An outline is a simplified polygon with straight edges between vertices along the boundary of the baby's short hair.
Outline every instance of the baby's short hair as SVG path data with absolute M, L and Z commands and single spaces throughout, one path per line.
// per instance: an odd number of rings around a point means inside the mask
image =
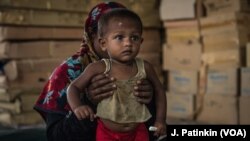
M 129 19 L 135 21 L 135 22 L 138 26 L 140 29 L 140 30 L 142 34 L 143 26 L 143 25 L 140 17 L 134 12 L 130 10 L 123 8 L 115 8 L 117 9 L 113 9 L 108 11 L 100 17 L 99 21 L 98 22 L 98 33 L 99 37 L 103 37 L 106 33 L 106 31 L 105 30 L 108 25 L 110 20 L 114 18 L 124 18 Z

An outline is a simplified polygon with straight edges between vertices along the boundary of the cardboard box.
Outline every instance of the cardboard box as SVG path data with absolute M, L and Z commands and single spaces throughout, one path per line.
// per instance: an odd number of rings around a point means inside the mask
M 29 40 L 34 39 L 32 40 L 45 39 L 51 39 L 49 40 L 58 39 L 72 39 L 79 40 L 82 38 L 83 32 L 83 27 L 79 28 L 53 27 L 34 27 L 28 26 L 24 27 L 20 26 L 0 26 L 0 41 L 13 40 Z
M 213 94 L 209 93 L 211 94 L 205 94 L 202 106 L 203 106 L 201 111 L 197 118 L 197 121 L 212 124 L 220 124 L 225 125 L 229 124 L 230 125 L 234 125 L 239 123 L 238 120 L 238 98 L 234 96 L 219 95 Z
M 8 84 L 8 80 L 6 76 L 1 74 L 0 77 L 0 88 L 6 88 Z
M 221 27 L 232 24 L 235 24 L 243 26 L 248 27 L 248 26 L 250 22 L 250 13 L 232 12 L 226 12 L 223 14 L 219 14 L 211 16 L 203 17 L 200 20 L 200 21 L 201 30 L 206 30 L 211 29 L 217 27 Z
M 219 70 L 215 70 L 209 69 L 207 72 L 207 81 L 206 90 L 206 94 L 212 94 L 225 95 L 230 96 L 228 95 L 235 96 L 238 94 L 239 94 L 238 87 L 239 87 L 238 84 L 239 75 L 238 74 L 238 69 L 233 69 Z
M 250 68 L 241 68 L 241 84 L 240 82 L 241 86 L 241 90 L 239 91 L 241 91 L 241 95 L 244 96 L 250 96 Z
M 20 59 L 39 58 L 47 58 L 51 57 L 56 58 L 65 58 L 70 56 L 80 50 L 80 42 L 76 41 L 31 41 L 29 42 L 21 42 L 23 43 L 17 42 L 6 42 L 0 43 L 0 58 L 16 59 Z
M 49 42 L 50 50 L 50 56 L 56 58 L 67 58 L 71 56 L 80 50 L 80 46 L 81 42 L 79 41 L 51 41 L 53 42 Z
M 35 89 L 39 89 L 41 90 L 44 86 L 45 82 L 49 80 L 48 79 L 52 72 L 31 72 L 33 73 L 28 73 L 20 74 L 18 79 L 12 81 L 8 81 L 7 85 L 7 89 L 20 89 L 24 91 L 27 90 Z
M 8 79 L 9 80 L 14 80 L 18 78 L 21 72 L 22 73 L 39 72 L 52 72 L 61 62 L 62 64 L 62 59 L 50 58 L 46 59 L 30 59 L 14 60 L 10 61 L 6 64 L 5 64 L 3 68 L 5 73 L 5 75 Z
M 0 88 L 0 101 L 7 102 L 15 101 L 13 100 L 17 98 L 17 97 L 21 92 L 21 90 L 13 90 L 13 89 L 8 91 L 8 90 L 4 88 Z
M 202 60 L 204 64 L 210 68 L 225 68 L 223 69 L 232 68 L 238 68 L 244 65 L 244 58 L 245 58 L 243 53 L 245 48 L 236 48 L 234 49 L 216 50 L 217 51 L 203 53 L 202 56 Z
M 39 41 L 38 42 L 34 42 L 18 43 L 12 43 L 6 42 L 0 43 L 0 58 L 36 58 L 40 58 L 44 57 L 45 58 L 50 56 L 50 47 L 48 43 L 49 42 L 45 42 Z
M 19 99 L 17 99 L 13 102 L 14 101 L 10 102 L 4 102 L 0 101 L 0 108 L 1 112 L 9 112 L 14 114 L 18 114 L 21 113 L 21 103 Z
M 250 7 L 249 2 L 248 0 L 217 0 L 204 0 L 204 2 L 203 2 L 206 9 L 208 15 L 222 14 L 228 12 L 249 11 L 250 11 Z
M 174 45 L 165 45 L 163 48 L 163 69 L 166 70 L 187 70 L 198 71 L 201 65 L 201 54 L 202 46 L 199 44 L 189 44 L 191 45 L 185 44 L 178 44 Z
M 250 14 L 248 13 L 241 13 L 237 12 L 233 13 L 231 12 L 213 16 L 209 16 L 201 19 L 201 33 L 203 37 L 204 48 L 204 52 L 210 52 L 216 50 L 220 50 L 222 51 L 226 49 L 233 49 L 241 47 L 245 47 L 246 43 L 249 42 L 250 38 L 250 32 L 249 28 L 250 20 Z
M 18 71 L 20 73 L 38 72 L 50 72 L 54 70 L 59 64 L 63 62 L 63 60 L 58 58 L 43 58 L 39 59 L 30 59 L 14 60 L 8 63 L 14 63 L 16 66 L 16 71 Z M 13 65 L 13 68 L 9 68 L 9 70 L 12 69 L 13 71 L 15 67 Z
M 160 16 L 161 20 L 168 20 L 185 19 L 191 19 L 195 18 L 195 0 L 177 0 L 179 1 L 173 0 L 162 0 L 160 6 Z
M 174 70 L 170 70 L 169 73 L 169 80 L 167 84 L 169 85 L 169 91 L 174 93 L 189 94 L 197 94 L 198 90 L 198 72 L 196 71 L 186 71 Z
M 224 27 L 213 28 L 213 30 L 211 27 L 210 31 L 207 30 L 203 31 L 203 34 L 204 52 L 209 52 L 221 50 L 222 51 L 228 49 L 236 49 L 241 47 L 245 47 L 247 43 L 250 39 L 249 40 L 250 34 L 250 29 L 249 31 L 248 27 L 235 27 L 231 25 L 227 26 L 226 24 Z
M 198 22 L 197 20 L 183 20 L 179 21 L 166 21 L 164 22 L 166 41 L 169 44 L 183 43 L 187 43 L 191 42 L 194 43 L 198 43 L 200 39 L 200 34 Z
M 240 96 L 239 101 L 239 123 L 242 125 L 250 125 L 250 114 L 249 110 L 250 102 L 250 96 Z
M 248 44 L 247 42 L 246 51 L 246 66 L 249 67 L 250 67 L 250 41 Z
M 27 8 L 45 10 L 53 10 L 70 11 L 87 12 L 88 12 L 86 8 L 89 3 L 89 1 L 77 0 L 71 0 L 73 1 L 65 0 L 36 0 L 34 3 L 34 0 L 17 0 L 19 1 L 13 0 L 8 0 L 6 1 L 0 1 L 0 7 L 16 8 L 16 9 L 21 8 Z
M 182 119 L 194 119 L 195 103 L 195 95 L 189 94 L 186 95 L 182 94 L 171 93 L 167 93 L 167 117 L 172 117 Z
M 45 11 L 39 10 L 25 9 L 27 10 L 21 9 L 15 9 L 1 8 L 0 13 L 0 24 L 11 25 L 24 25 L 43 26 L 52 26 L 71 27 L 82 27 L 84 19 L 86 19 L 87 15 L 87 13 L 72 12 L 54 11 Z

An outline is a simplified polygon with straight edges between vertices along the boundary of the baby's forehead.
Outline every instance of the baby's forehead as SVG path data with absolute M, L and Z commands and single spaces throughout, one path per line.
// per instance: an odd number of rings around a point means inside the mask
M 125 16 L 120 16 L 116 15 L 114 16 L 110 18 L 109 17 L 109 21 L 125 21 L 136 22 L 137 20 L 131 17 Z
M 114 18 L 110 18 L 108 22 L 108 24 L 116 24 L 120 25 L 127 24 L 140 27 L 140 23 L 138 23 L 136 19 L 131 18 L 127 17 L 112 17 Z
M 130 28 L 131 28 L 135 30 L 139 30 L 138 31 L 141 29 L 139 24 L 137 22 L 131 21 L 124 19 L 120 19 L 122 20 L 114 20 L 110 21 L 108 25 L 107 24 L 107 29 L 110 30 L 113 28 L 117 28 L 120 29 L 118 28 L 124 29 L 122 28 L 127 28 L 128 31 Z

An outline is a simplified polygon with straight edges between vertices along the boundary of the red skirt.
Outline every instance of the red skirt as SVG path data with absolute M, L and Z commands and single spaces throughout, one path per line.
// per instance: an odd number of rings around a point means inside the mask
M 96 141 L 149 141 L 149 135 L 146 127 L 144 123 L 139 124 L 135 131 L 131 132 L 116 132 L 112 131 L 106 127 L 100 119 L 98 119 L 98 121 L 96 133 Z

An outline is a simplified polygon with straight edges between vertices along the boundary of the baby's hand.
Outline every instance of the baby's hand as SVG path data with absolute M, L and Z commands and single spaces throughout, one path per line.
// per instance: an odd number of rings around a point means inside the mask
M 89 106 L 85 105 L 82 105 L 78 107 L 73 110 L 74 113 L 78 119 L 79 120 L 85 119 L 86 118 L 90 118 L 91 121 L 94 121 L 95 116 L 96 117 L 93 111 Z
M 162 122 L 155 122 L 154 127 L 156 127 L 156 129 L 154 135 L 155 136 L 160 137 L 158 136 L 166 135 L 166 123 Z

